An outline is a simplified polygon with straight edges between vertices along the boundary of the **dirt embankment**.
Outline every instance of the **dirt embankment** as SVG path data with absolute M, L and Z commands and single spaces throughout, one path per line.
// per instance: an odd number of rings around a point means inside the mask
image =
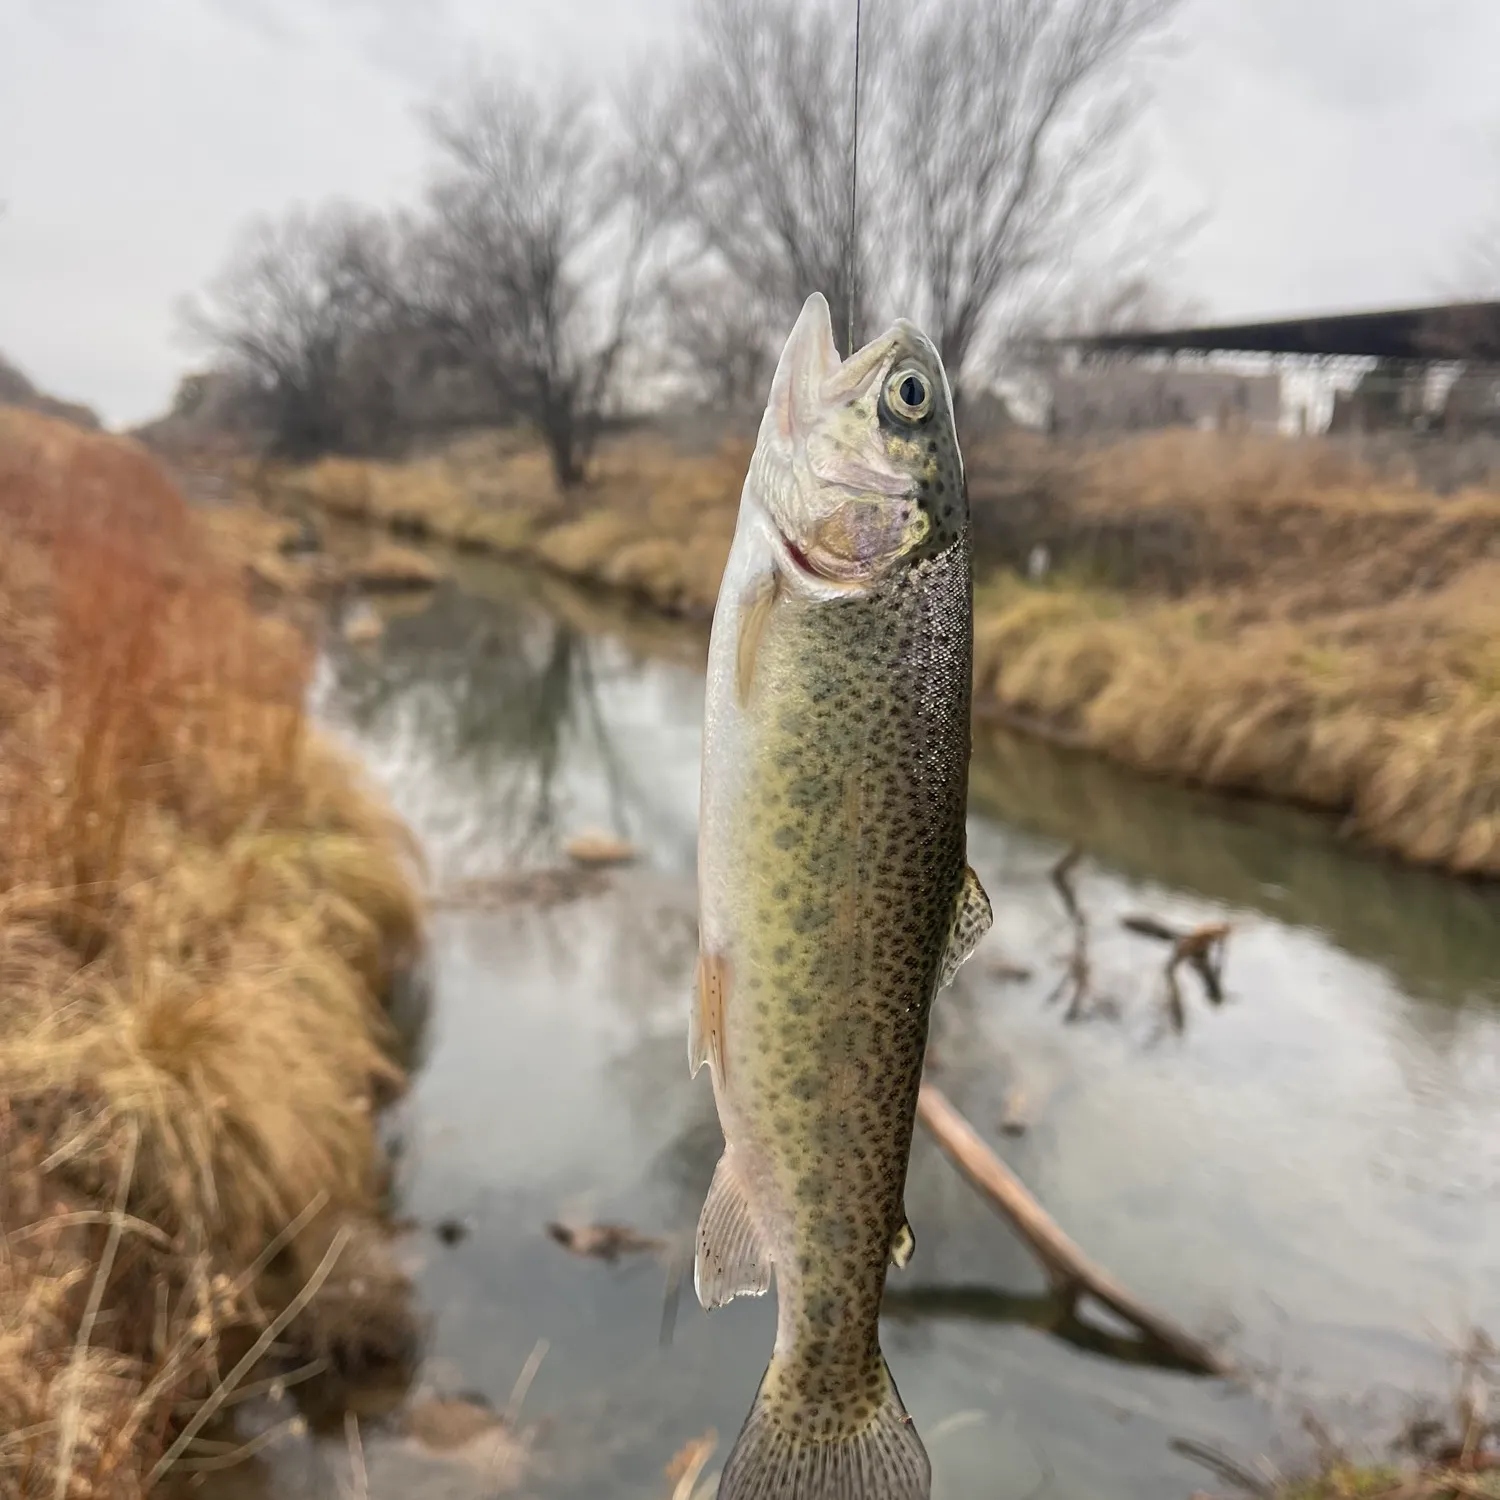
M 405 1083 L 382 997 L 413 956 L 420 924 L 412 860 L 401 828 L 350 766 L 303 721 L 309 646 L 288 624 L 256 614 L 179 495 L 137 446 L 12 410 L 0 416 L 0 1136 L 0 1494 L 133 1497 L 170 1461 L 190 1467 L 222 1460 L 231 1442 L 208 1421 L 269 1372 L 257 1350 L 315 1372 L 404 1359 L 416 1336 L 402 1281 L 383 1256 L 376 1216 L 385 1177 L 373 1116 Z
M 979 575 L 976 627 L 978 711 L 1179 781 L 1302 803 L 1339 814 L 1366 840 L 1407 859 L 1465 873 L 1500 876 L 1500 491 L 1472 489 L 1440 497 L 1409 476 L 1374 473 L 1333 444 L 1185 432 L 1151 434 L 1090 451 L 1067 450 L 1021 431 L 979 446 L 968 456 Z M 537 561 L 575 579 L 624 590 L 669 612 L 702 616 L 712 610 L 750 449 L 748 439 L 687 455 L 662 438 L 636 434 L 604 450 L 586 487 L 559 494 L 540 452 L 520 439 L 484 434 L 401 466 L 331 459 L 294 472 L 259 474 L 259 498 L 276 506 L 330 511 L 394 530 Z

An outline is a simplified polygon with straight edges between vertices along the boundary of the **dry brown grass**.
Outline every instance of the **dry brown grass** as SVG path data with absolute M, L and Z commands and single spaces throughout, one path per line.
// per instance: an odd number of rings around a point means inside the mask
M 0 412 L 0 1068 L 0 1234 L 0 1493 L 133 1496 L 183 1420 L 321 1261 L 339 1228 L 371 1215 L 382 1183 L 372 1113 L 402 1086 L 379 998 L 417 940 L 418 918 L 409 849 L 396 822 L 348 764 L 307 729 L 302 710 L 310 650 L 293 628 L 251 611 L 237 577 L 149 457 L 131 445 Z
M 219 504 L 197 511 L 197 523 L 216 559 L 239 574 L 252 594 L 279 601 L 325 598 L 337 592 L 344 579 L 343 572 L 333 559 L 320 552 L 288 554 L 287 547 L 299 530 L 296 523 L 251 504 Z
M 1168 431 L 1146 434 L 1103 447 L 1065 447 L 1023 432 L 981 448 L 969 458 L 970 480 L 980 538 L 1012 563 L 1023 563 L 1032 542 L 1043 541 L 1063 568 L 1116 589 L 1162 597 L 1206 590 L 1248 590 L 1292 616 L 1386 601 L 1406 591 L 1430 589 L 1448 580 L 1500 538 L 1500 492 L 1469 489 L 1444 498 L 1421 488 L 1411 474 L 1376 470 L 1360 462 L 1350 449 L 1324 438 L 1295 441 L 1252 435 Z
M 686 458 L 661 439 L 642 434 L 607 443 L 593 465 L 585 486 L 560 493 L 543 452 L 504 433 L 467 437 L 440 454 L 401 465 L 328 458 L 304 469 L 267 476 L 262 482 L 269 500 L 314 506 L 332 514 L 369 521 L 407 536 L 440 538 L 464 547 L 532 558 L 567 576 L 630 593 L 672 613 L 703 615 L 711 611 L 728 548 L 749 446 L 734 441 L 711 453 Z
M 442 580 L 442 571 L 435 562 L 424 554 L 408 547 L 390 544 L 378 544 L 346 567 L 345 575 L 350 581 L 367 590 L 398 590 L 430 588 Z
M 1053 512 L 1064 569 L 1039 586 L 1001 570 L 981 589 L 976 608 L 976 680 L 981 704 L 1017 715 L 1141 770 L 1183 781 L 1304 803 L 1346 815 L 1354 831 L 1404 858 L 1478 876 L 1500 872 L 1500 494 L 1466 493 L 1444 500 L 1403 483 L 1383 483 L 1320 446 L 1189 434 L 1157 434 L 1098 453 L 1051 459 L 1073 475 Z M 1096 550 L 1101 518 L 1137 550 L 1121 582 Z

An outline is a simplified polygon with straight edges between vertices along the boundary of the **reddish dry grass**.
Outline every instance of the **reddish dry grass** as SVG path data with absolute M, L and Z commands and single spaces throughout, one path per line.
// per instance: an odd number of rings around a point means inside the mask
M 416 939 L 417 911 L 401 831 L 348 765 L 309 732 L 302 710 L 311 652 L 297 631 L 256 614 L 176 491 L 141 449 L 32 417 L 0 412 L 0 990 L 0 1153 L 8 1167 L 0 1227 L 0 1492 L 133 1495 L 190 1404 L 211 1392 L 234 1354 L 319 1261 L 337 1225 L 373 1212 L 381 1177 L 371 1118 L 380 1101 L 402 1086 L 378 998 Z M 267 1245 L 300 1214 L 304 1227 L 272 1267 L 256 1265 Z

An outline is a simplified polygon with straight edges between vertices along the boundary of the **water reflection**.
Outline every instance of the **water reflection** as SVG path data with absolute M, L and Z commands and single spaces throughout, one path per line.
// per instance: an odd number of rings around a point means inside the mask
M 387 624 L 385 648 L 378 658 L 351 649 L 335 658 L 335 693 L 341 714 L 363 736 L 386 739 L 402 731 L 421 736 L 427 756 L 487 789 L 485 813 L 506 836 L 504 852 L 509 861 L 522 863 L 557 837 L 564 753 L 593 753 L 611 825 L 625 833 L 642 807 L 640 790 L 616 749 L 600 703 L 601 678 L 609 671 L 601 646 L 552 614 L 494 607 L 451 586 L 442 588 L 422 613 L 398 615 Z
M 1297 1387 L 1322 1397 L 1443 1374 L 1432 1328 L 1500 1315 L 1500 1285 L 1483 1250 L 1500 1231 L 1500 1045 L 1492 895 L 1348 854 L 1317 821 L 1151 785 L 1032 744 L 985 736 L 975 763 L 971 855 L 997 906 L 997 929 L 934 1013 L 933 1065 L 944 1088 L 1081 1245 L 1140 1294 L 1200 1331 L 1235 1324 L 1237 1354 L 1297 1371 Z M 531 1400 L 566 1432 L 567 1464 L 533 1485 L 536 1494 L 660 1498 L 666 1458 L 708 1426 L 733 1430 L 758 1379 L 771 1336 L 769 1304 L 736 1305 L 707 1318 L 685 1297 L 667 1350 L 661 1348 L 663 1268 L 579 1262 L 545 1239 L 548 1218 L 594 1216 L 680 1237 L 691 1228 L 721 1145 L 709 1090 L 688 1080 L 683 1020 L 696 940 L 692 894 L 703 640 L 626 619 L 537 579 L 467 562 L 423 614 L 393 620 L 377 650 L 336 652 L 321 683 L 320 711 L 356 743 L 421 838 L 441 881 L 556 861 L 560 836 L 602 822 L 636 842 L 642 863 L 569 902 L 441 913 L 435 925 L 437 1012 L 412 1107 L 415 1143 L 402 1177 L 406 1208 L 422 1219 L 471 1214 L 475 1233 L 421 1272 L 437 1358 L 501 1403 L 539 1337 L 553 1347 Z M 1064 1316 L 1023 1246 L 919 1136 L 907 1199 L 919 1246 L 913 1268 L 890 1282 L 887 1351 L 935 1456 L 938 1500 L 1027 1492 L 1047 1472 L 1060 1495 L 1186 1496 L 1201 1478 L 1168 1444 L 1182 1434 L 1253 1452 L 1264 1436 L 1262 1407 L 1139 1359 L 1131 1342 Z M 1143 910 L 1181 928 L 1232 919 L 1223 1007 L 1188 996 L 1189 1026 L 1158 1037 L 1164 949 L 1122 925 Z M 1121 1024 L 1067 1027 L 1045 1002 L 1073 949 L 1068 919 L 1047 874 L 1074 840 L 1087 850 L 1075 873 L 1095 993 L 1117 1003 Z
M 1128 775 L 1098 758 L 1056 750 L 997 727 L 980 731 L 971 773 L 973 809 L 1012 826 L 1085 847 L 1093 857 L 1126 875 L 1321 932 L 1345 951 L 1380 962 L 1410 991 L 1455 1003 L 1500 1001 L 1500 897 L 1493 888 L 1467 884 L 1340 847 L 1324 818 L 1268 804 L 1218 797 Z

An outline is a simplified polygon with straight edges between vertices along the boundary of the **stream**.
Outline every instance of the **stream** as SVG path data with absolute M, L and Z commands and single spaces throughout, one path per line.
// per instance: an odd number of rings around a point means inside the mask
M 882 1343 L 934 1462 L 934 1500 L 1164 1500 L 1229 1487 L 1172 1446 L 1175 1438 L 1291 1464 L 1307 1453 L 1303 1414 L 1353 1442 L 1382 1442 L 1412 1410 L 1413 1393 L 1449 1390 L 1453 1351 L 1476 1325 L 1500 1326 L 1500 899 L 1483 889 L 1399 867 L 1340 842 L 1324 820 L 1142 781 L 1098 762 L 999 734 L 982 734 L 973 762 L 969 856 L 995 903 L 996 926 L 934 1011 L 931 1075 L 1088 1254 L 1178 1323 L 1221 1342 L 1247 1375 L 1233 1384 L 1157 1367 L 1102 1316 L 1063 1317 L 1025 1248 L 918 1130 L 907 1200 L 918 1251 L 889 1282 Z M 629 840 L 639 859 L 587 881 L 435 910 L 431 927 L 431 1008 L 417 1027 L 413 1091 L 386 1124 L 400 1152 L 396 1210 L 415 1224 L 400 1242 L 430 1334 L 421 1385 L 507 1410 L 530 1448 L 515 1464 L 436 1457 L 368 1422 L 361 1455 L 374 1499 L 519 1493 L 541 1500 L 668 1500 L 673 1453 L 712 1428 L 717 1470 L 748 1407 L 774 1337 L 773 1298 L 701 1312 L 687 1280 L 672 1299 L 669 1257 L 627 1254 L 610 1263 L 568 1252 L 545 1226 L 615 1222 L 666 1239 L 690 1233 L 720 1149 L 709 1079 L 688 1077 L 685 1030 L 696 947 L 693 872 L 706 631 L 633 616 L 546 579 L 478 558 L 443 557 L 452 577 L 429 597 L 388 606 L 381 641 L 330 647 L 314 690 L 318 719 L 353 748 L 419 837 L 435 891 L 561 867 L 568 838 L 592 828 Z M 349 1450 L 341 1430 L 280 1445 L 204 1492 L 278 1500 L 351 1493 Z M 1179 1026 L 1167 1001 L 1163 946 L 1121 926 L 1134 913 L 1176 925 L 1231 921 L 1220 1006 L 1185 972 Z M 1087 923 L 1088 993 L 1076 1007 L 1055 996 L 1076 938 L 1050 872 L 1071 844 L 1084 849 L 1071 881 Z

